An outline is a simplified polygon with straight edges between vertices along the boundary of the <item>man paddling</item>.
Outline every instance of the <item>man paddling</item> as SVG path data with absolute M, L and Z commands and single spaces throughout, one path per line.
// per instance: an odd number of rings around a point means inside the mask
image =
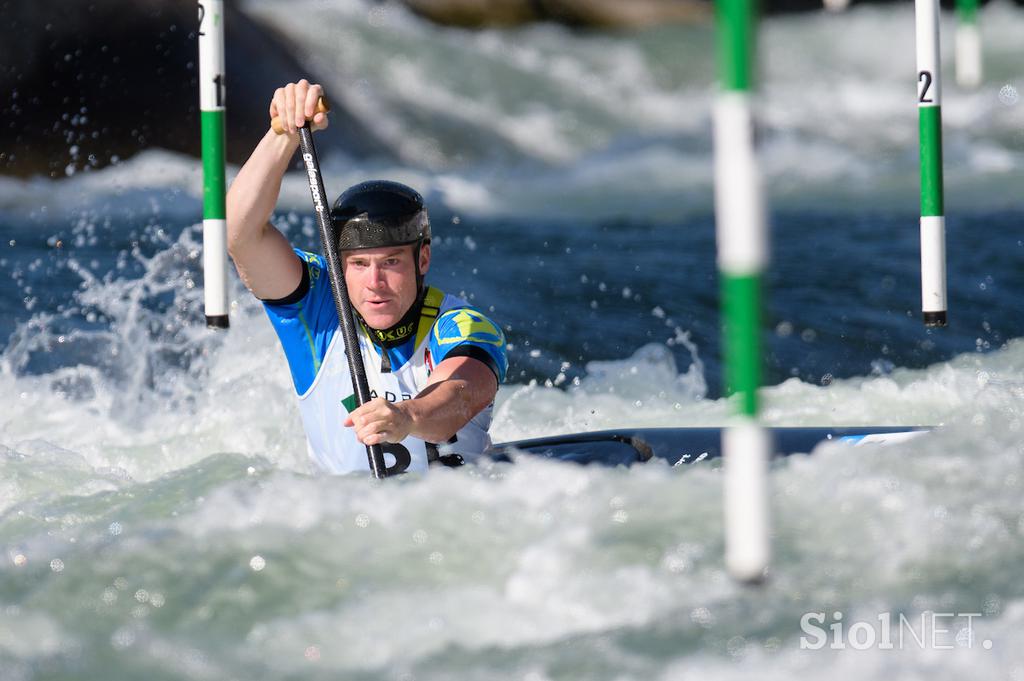
M 431 225 L 421 196 L 410 187 L 385 180 L 365 182 L 350 188 L 337 199 L 331 213 L 335 242 L 349 297 L 360 325 L 360 347 L 373 399 L 357 408 L 324 257 L 294 248 L 270 222 L 284 174 L 299 144 L 297 129 L 310 119 L 314 130 L 328 127 L 326 115 L 314 112 L 323 89 L 304 80 L 276 90 L 269 113 L 280 120 L 283 135 L 269 130 L 235 178 L 227 197 L 228 250 L 245 285 L 262 301 L 284 349 L 298 396 L 310 457 L 327 472 L 344 473 L 369 469 L 365 445 L 381 444 L 390 458 L 389 473 L 426 470 L 433 461 L 448 463 L 477 456 L 491 444 L 488 433 L 494 396 L 507 368 L 504 337 L 498 326 L 463 300 L 424 284 L 431 260 Z

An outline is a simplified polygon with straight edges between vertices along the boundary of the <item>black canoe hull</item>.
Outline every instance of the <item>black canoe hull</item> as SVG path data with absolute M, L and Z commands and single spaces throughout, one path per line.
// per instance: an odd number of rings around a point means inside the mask
M 531 439 L 495 444 L 491 457 L 500 460 L 508 460 L 519 452 L 537 456 L 584 464 L 596 464 L 610 466 L 624 465 L 628 466 L 657 458 L 674 465 L 688 464 L 721 457 L 722 427 L 688 427 L 684 428 L 648 428 L 608 430 Z M 928 426 L 881 427 L 781 427 L 767 428 L 772 435 L 774 454 L 780 456 L 810 452 L 822 441 L 839 440 L 852 443 L 901 441 L 931 430 Z

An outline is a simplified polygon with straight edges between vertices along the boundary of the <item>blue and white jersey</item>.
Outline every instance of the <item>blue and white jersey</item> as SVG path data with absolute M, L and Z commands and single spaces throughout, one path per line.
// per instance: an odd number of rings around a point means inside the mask
M 335 474 L 369 469 L 365 446 L 357 441 L 351 428 L 341 425 L 355 406 L 355 397 L 324 257 L 295 249 L 304 264 L 303 284 L 290 298 L 263 303 L 283 347 L 298 396 L 310 454 L 320 467 Z M 408 341 L 385 348 L 375 343 L 360 325 L 359 341 L 372 396 L 397 401 L 414 398 L 426 386 L 432 367 L 450 357 L 467 356 L 483 362 L 493 370 L 499 383 L 503 382 L 508 367 L 504 336 L 498 326 L 463 300 L 431 287 L 427 290 L 419 320 L 408 328 Z M 451 443 L 427 443 L 411 437 L 398 444 L 384 445 L 388 465 L 404 470 L 425 470 L 440 444 L 470 460 L 491 445 L 488 430 L 492 413 L 489 406 L 459 431 Z

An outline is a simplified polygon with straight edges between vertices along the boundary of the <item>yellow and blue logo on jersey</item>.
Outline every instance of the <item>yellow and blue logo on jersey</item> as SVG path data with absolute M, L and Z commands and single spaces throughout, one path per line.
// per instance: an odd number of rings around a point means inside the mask
M 484 315 L 472 308 L 459 308 L 447 311 L 438 318 L 431 334 L 430 352 L 432 361 L 440 361 L 449 356 L 466 355 L 478 359 L 488 365 L 495 373 L 499 383 L 503 381 L 508 367 L 508 362 L 504 335 L 499 327 Z M 476 354 L 466 348 L 475 348 Z
M 434 333 L 437 343 L 442 346 L 468 342 L 484 345 L 491 345 L 503 348 L 505 344 L 504 337 L 500 329 L 492 322 L 481 314 L 469 309 L 465 308 L 451 311 L 442 316 L 447 323 L 439 323 L 434 325 Z
M 310 278 L 311 283 L 318 279 L 323 269 L 326 265 L 320 256 L 308 252 L 296 250 L 301 259 L 305 261 Z

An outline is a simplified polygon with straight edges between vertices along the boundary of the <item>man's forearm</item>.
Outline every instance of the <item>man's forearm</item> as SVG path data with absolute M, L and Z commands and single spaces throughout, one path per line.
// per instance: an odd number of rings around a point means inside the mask
M 494 389 L 489 386 L 456 378 L 449 378 L 428 386 L 414 399 L 401 402 L 397 406 L 409 416 L 412 422 L 411 435 L 429 442 L 445 443 L 493 400 Z

